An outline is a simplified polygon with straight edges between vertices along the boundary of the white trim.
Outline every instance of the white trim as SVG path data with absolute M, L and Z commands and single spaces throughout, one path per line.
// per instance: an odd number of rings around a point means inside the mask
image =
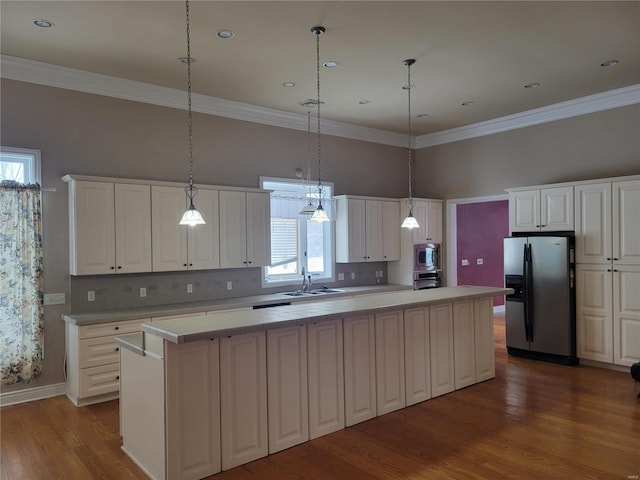
M 67 89 L 184 110 L 187 108 L 185 92 L 181 90 L 55 65 L 5 55 L 1 55 L 1 76 L 9 79 Z M 292 113 L 194 93 L 192 97 L 192 110 L 200 113 L 298 130 L 307 131 L 308 127 L 307 115 Z M 403 134 L 349 124 L 341 122 L 321 119 L 322 132 L 329 135 L 395 146 L 406 146 L 407 136 Z
M 66 382 L 55 384 L 30 388 L 9 392 L 0 393 L 0 407 L 29 402 L 49 398 L 66 394 L 67 388 Z
M 136 81 L 5 55 L 0 55 L 0 74 L 3 78 L 96 94 L 184 110 L 186 106 L 184 91 Z M 594 112 L 640 103 L 640 84 L 600 93 L 494 119 L 443 131 L 414 137 L 415 148 L 419 149 L 502 132 Z M 307 131 L 307 116 L 193 93 L 193 110 L 201 113 L 302 131 Z M 407 136 L 404 134 L 323 119 L 321 123 L 324 134 L 399 147 L 407 146 Z
M 490 120 L 417 137 L 416 142 L 416 149 L 424 148 L 502 132 L 600 111 L 640 103 L 640 84 L 630 86 L 563 102 Z

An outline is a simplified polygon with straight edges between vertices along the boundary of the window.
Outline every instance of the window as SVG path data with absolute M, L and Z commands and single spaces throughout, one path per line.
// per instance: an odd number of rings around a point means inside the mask
M 334 281 L 333 254 L 333 222 L 315 223 L 308 223 L 306 216 L 299 214 L 300 210 L 309 203 L 309 188 L 298 180 L 261 178 L 261 188 L 272 190 L 271 199 L 271 265 L 263 268 L 263 286 L 277 286 L 302 283 L 302 271 L 303 267 L 306 275 L 311 275 L 313 283 L 320 281 Z M 323 183 L 323 205 L 331 217 L 331 198 L 333 187 L 331 183 Z
M 23 184 L 40 183 L 40 151 L 8 147 L 1 147 L 0 154 L 0 181 L 7 180 L 14 181 Z

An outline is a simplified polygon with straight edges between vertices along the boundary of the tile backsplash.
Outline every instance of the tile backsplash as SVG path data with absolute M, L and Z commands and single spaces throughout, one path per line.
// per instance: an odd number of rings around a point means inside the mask
M 261 295 L 296 290 L 298 285 L 269 288 L 261 288 L 261 269 L 257 268 L 152 273 L 121 275 L 82 276 L 70 278 L 70 313 L 87 313 L 203 301 L 208 301 L 238 297 Z M 335 278 L 339 279 L 339 274 L 344 274 L 344 279 L 325 284 L 331 287 L 344 287 L 383 284 L 387 283 L 387 267 L 385 262 L 337 264 Z M 378 271 L 383 271 L 382 279 L 375 276 Z M 146 296 L 141 296 L 141 289 L 145 289 Z M 324 283 L 320 283 L 314 286 L 319 289 Z M 94 297 L 93 301 L 88 300 L 89 296 Z M 231 289 L 226 288 L 231 281 Z M 191 293 L 187 293 L 190 285 Z

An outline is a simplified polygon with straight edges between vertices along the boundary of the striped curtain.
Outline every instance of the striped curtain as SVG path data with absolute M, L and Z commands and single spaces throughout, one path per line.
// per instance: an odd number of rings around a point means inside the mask
M 41 202 L 41 194 L 39 184 L 27 185 L 11 181 L 3 181 L 0 185 L 0 362 L 1 383 L 6 385 L 22 382 L 29 382 L 41 375 L 43 358 L 44 338 L 43 276 Z

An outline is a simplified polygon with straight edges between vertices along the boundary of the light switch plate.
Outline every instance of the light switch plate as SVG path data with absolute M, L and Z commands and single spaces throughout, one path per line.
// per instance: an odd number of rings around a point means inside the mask
M 477 265 L 483 265 L 483 258 L 478 258 L 476 261 Z
M 187 284 L 187 293 L 193 293 L 193 285 L 191 284 Z
M 344 280 L 344 273 L 339 273 L 338 276 L 338 280 Z
M 470 263 L 468 259 L 462 259 L 461 261 L 461 265 L 464 266 L 469 266 Z
M 227 290 L 232 290 L 232 281 L 227 281 Z
M 63 293 L 53 293 L 49 294 L 44 294 L 43 301 L 44 305 L 53 305 L 64 304 L 66 300 L 65 299 L 65 294 Z
M 139 296 L 142 297 L 146 297 L 147 293 L 145 286 L 140 288 Z
M 88 291 L 87 299 L 90 303 L 91 302 L 95 301 L 95 291 Z

